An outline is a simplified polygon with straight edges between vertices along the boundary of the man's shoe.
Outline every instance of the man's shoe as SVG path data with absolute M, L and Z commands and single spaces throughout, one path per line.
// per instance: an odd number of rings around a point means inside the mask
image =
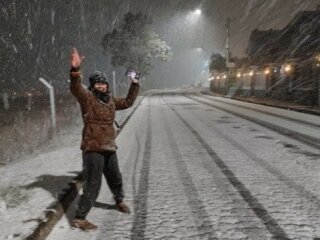
M 93 231 L 97 229 L 97 226 L 85 219 L 74 219 L 71 224 L 72 227 L 78 228 L 84 231 Z
M 121 212 L 123 213 L 130 214 L 130 208 L 123 202 L 118 203 L 116 205 L 116 209 Z

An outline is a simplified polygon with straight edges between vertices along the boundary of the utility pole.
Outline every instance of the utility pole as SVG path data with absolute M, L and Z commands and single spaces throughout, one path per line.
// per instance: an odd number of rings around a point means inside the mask
M 227 71 L 225 83 L 225 94 L 228 94 L 229 86 L 229 73 L 230 55 L 230 18 L 227 18 L 226 31 L 226 42 L 225 51 L 226 65 Z
M 230 62 L 230 18 L 227 18 L 226 31 L 226 47 L 225 51 L 226 63 L 227 69 Z

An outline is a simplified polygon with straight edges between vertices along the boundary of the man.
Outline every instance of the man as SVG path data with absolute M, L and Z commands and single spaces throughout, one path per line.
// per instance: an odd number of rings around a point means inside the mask
M 138 94 L 139 86 L 138 81 L 132 76 L 130 78 L 132 82 L 128 94 L 126 98 L 116 98 L 112 96 L 109 91 L 109 85 L 104 74 L 100 72 L 95 72 L 89 79 L 90 85 L 87 90 L 81 83 L 80 66 L 83 59 L 74 47 L 71 54 L 71 64 L 70 77 L 71 83 L 70 88 L 71 92 L 77 99 L 80 105 L 84 124 L 82 135 L 81 149 L 83 152 L 83 176 L 84 180 L 83 187 L 83 193 L 80 198 L 75 218 L 72 223 L 72 226 L 83 230 L 94 230 L 98 227 L 85 219 L 87 215 L 97 198 L 101 187 L 102 174 L 103 174 L 112 193 L 118 210 L 124 213 L 130 213 L 130 209 L 123 201 L 124 196 L 122 182 L 122 176 L 119 169 L 116 151 L 117 147 L 115 143 L 116 132 L 113 126 L 115 117 L 115 111 L 128 108 L 132 106 Z

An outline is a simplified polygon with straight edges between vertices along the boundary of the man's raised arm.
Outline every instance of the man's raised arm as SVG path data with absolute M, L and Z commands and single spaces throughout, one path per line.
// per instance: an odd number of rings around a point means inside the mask
M 80 56 L 76 48 L 72 48 L 72 50 L 70 58 L 70 63 L 71 67 L 70 72 L 70 82 L 71 80 L 70 89 L 71 93 L 76 97 L 79 102 L 80 102 L 85 98 L 88 93 L 88 90 L 82 86 L 82 77 L 80 71 L 80 67 L 81 63 L 84 58 L 84 56 Z

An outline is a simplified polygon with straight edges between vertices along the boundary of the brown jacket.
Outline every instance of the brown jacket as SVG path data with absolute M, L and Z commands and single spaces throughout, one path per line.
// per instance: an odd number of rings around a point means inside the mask
M 138 94 L 139 88 L 139 84 L 133 83 L 130 86 L 128 94 L 126 98 L 121 98 L 111 97 L 106 104 L 93 95 L 93 93 L 82 85 L 80 72 L 70 72 L 70 78 L 71 82 L 70 89 L 71 93 L 76 97 L 80 105 L 84 124 L 82 135 L 81 150 L 86 151 L 95 151 L 99 152 L 108 151 L 116 151 L 117 147 L 115 143 L 115 139 L 117 134 L 113 126 L 115 115 L 115 111 L 125 109 L 132 106 Z

